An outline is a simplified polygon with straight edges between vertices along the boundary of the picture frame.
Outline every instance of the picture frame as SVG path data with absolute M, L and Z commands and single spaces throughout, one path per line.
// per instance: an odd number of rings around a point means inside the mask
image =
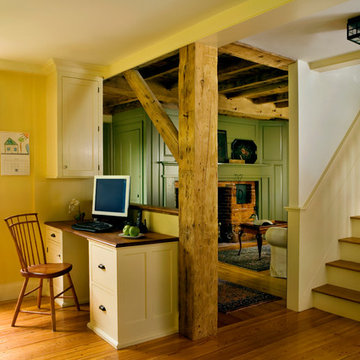
M 218 163 L 226 163 L 228 162 L 228 158 L 227 139 L 227 135 L 226 130 L 218 130 Z

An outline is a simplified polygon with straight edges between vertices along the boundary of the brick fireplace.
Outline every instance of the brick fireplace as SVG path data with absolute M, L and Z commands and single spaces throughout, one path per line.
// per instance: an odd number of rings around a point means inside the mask
M 250 216 L 255 213 L 256 204 L 257 182 L 255 181 L 218 181 L 218 212 L 219 234 L 219 242 L 238 242 L 239 225 L 242 223 L 251 221 Z M 178 207 L 178 182 L 175 182 L 175 187 L 176 207 Z M 242 239 L 245 240 L 251 235 L 244 234 Z
M 218 211 L 219 233 L 219 242 L 238 242 L 238 235 L 240 222 L 241 223 L 250 221 L 250 216 L 255 212 L 256 202 L 256 181 L 218 181 Z M 245 234 L 242 238 L 245 239 Z

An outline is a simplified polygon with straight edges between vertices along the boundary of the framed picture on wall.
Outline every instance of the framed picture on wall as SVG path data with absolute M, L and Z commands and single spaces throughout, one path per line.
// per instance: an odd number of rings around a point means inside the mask
M 228 162 L 227 142 L 227 135 L 225 130 L 218 130 L 218 162 L 220 163 L 224 163 Z

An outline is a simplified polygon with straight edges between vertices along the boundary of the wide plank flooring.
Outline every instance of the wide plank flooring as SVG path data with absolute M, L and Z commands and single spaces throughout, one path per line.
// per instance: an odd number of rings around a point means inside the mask
M 191 341 L 179 335 L 174 335 L 119 350 L 113 348 L 86 327 L 89 317 L 88 308 L 82 306 L 82 311 L 78 312 L 73 308 L 60 309 L 57 313 L 57 332 L 53 333 L 50 329 L 50 318 L 46 316 L 20 314 L 17 327 L 10 327 L 15 302 L 0 303 L 0 360 L 57 359 L 126 359 L 130 360 L 147 359 L 202 359 L 206 360 L 217 359 L 223 360 L 232 359 L 287 359 L 338 359 L 349 360 L 360 359 L 360 323 L 313 309 L 298 313 L 285 309 L 283 305 L 275 302 L 247 308 L 234 323 L 221 327 L 217 335 L 198 341 Z M 26 306 L 35 305 L 35 298 L 26 299 Z

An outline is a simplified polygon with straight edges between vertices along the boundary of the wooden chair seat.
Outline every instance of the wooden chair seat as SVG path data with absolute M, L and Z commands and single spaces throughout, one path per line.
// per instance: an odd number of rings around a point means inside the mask
M 37 278 L 53 278 L 61 276 L 71 271 L 72 267 L 72 264 L 66 263 L 47 263 L 45 264 L 41 264 L 29 266 L 26 272 L 21 271 L 22 275 Z
M 78 310 L 80 310 L 78 301 L 73 283 L 70 274 L 72 269 L 72 265 L 68 263 L 47 263 L 44 244 L 37 213 L 30 213 L 12 216 L 5 219 L 7 225 L 13 238 L 21 266 L 20 274 L 24 277 L 24 282 L 18 298 L 11 326 L 15 325 L 19 312 L 24 312 L 42 315 L 51 315 L 52 325 L 52 330 L 56 331 L 55 305 L 54 300 L 59 297 L 66 298 L 72 297 Z M 38 294 L 37 305 L 40 310 L 41 306 L 41 299 L 42 295 L 43 279 L 48 279 L 49 283 L 50 297 L 50 312 L 21 310 L 21 306 L 24 296 L 29 295 L 38 289 Z M 53 279 L 64 275 L 68 278 L 69 286 L 59 294 L 54 295 Z M 40 282 L 39 286 L 30 291 L 26 292 L 26 288 L 30 278 L 39 278 Z M 62 295 L 70 289 L 72 293 L 71 297 Z

